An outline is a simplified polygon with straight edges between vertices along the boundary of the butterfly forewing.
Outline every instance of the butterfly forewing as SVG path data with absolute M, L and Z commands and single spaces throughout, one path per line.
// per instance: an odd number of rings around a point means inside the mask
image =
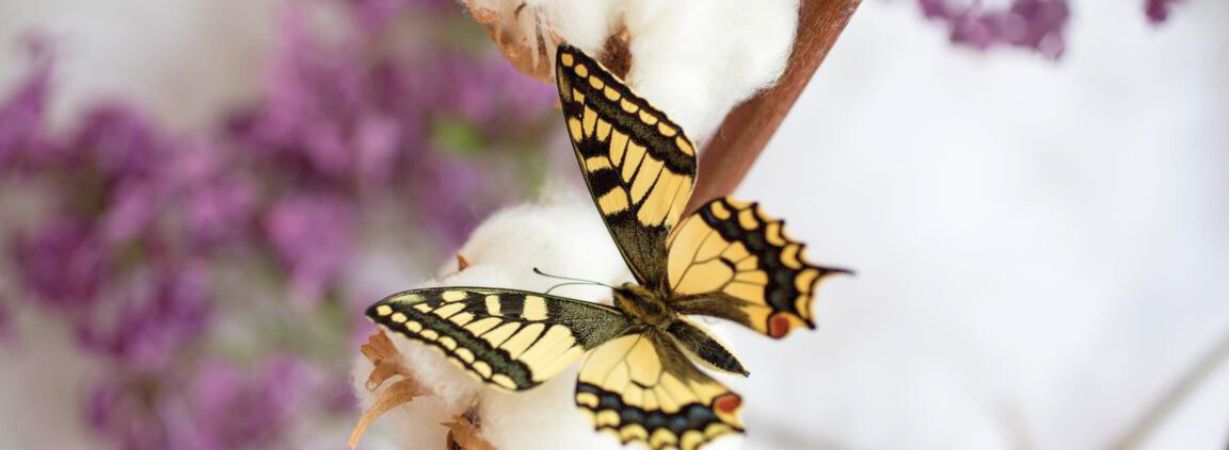
M 574 48 L 564 45 L 557 52 L 557 82 L 566 125 L 582 172 L 597 207 L 629 267 L 640 283 L 651 289 L 657 288 L 664 278 L 666 255 L 665 241 L 669 231 L 680 219 L 692 192 L 696 167 L 695 147 L 678 126 L 663 113 L 635 94 L 620 80 L 597 62 Z
M 587 357 L 581 367 L 576 392 L 576 404 L 590 416 L 597 429 L 615 431 L 623 442 L 644 441 L 653 449 L 678 448 L 684 450 L 692 450 L 722 435 L 743 432 L 740 415 L 741 398 L 697 368 L 668 337 L 652 328 L 640 333 L 622 336 L 598 348 Z
M 525 390 L 537 385 L 562 371 L 587 351 L 625 332 L 631 323 L 622 313 L 611 307 L 582 301 L 510 289 L 449 287 L 411 290 L 390 296 L 369 308 L 367 316 L 388 330 L 434 347 L 481 382 L 506 390 Z
M 829 274 L 848 271 L 817 266 L 807 262 L 803 255 L 804 245 L 787 237 L 782 221 L 764 216 L 757 204 L 740 202 L 724 198 L 711 201 L 685 220 L 670 237 L 669 247 L 668 280 L 673 296 L 670 302 L 678 313 L 706 315 L 732 320 L 774 338 L 781 338 L 794 328 L 801 326 L 814 327 L 812 304 L 816 287 L 820 279 Z

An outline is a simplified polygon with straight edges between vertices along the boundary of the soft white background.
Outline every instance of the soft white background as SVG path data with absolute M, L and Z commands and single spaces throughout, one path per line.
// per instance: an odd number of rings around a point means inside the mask
M 923 22 L 913 1 L 867 1 L 738 194 L 763 201 L 769 213 L 789 218 L 792 234 L 809 242 L 813 259 L 856 269 L 859 275 L 826 283 L 818 303 L 821 333 L 799 333 L 779 343 L 734 330 L 731 337 L 753 374 L 737 386 L 745 394 L 750 448 L 998 448 L 1093 449 L 1110 447 L 1197 359 L 1229 334 L 1229 51 L 1229 2 L 1192 0 L 1160 29 L 1146 25 L 1139 0 L 1074 0 L 1068 55 L 1057 65 L 1015 50 L 981 55 L 951 47 L 936 24 Z M 260 58 L 271 40 L 271 2 L 163 0 L 0 0 L 0 43 L 7 45 L 31 25 L 43 26 L 67 43 L 59 85 L 68 94 L 56 101 L 58 117 L 87 100 L 115 95 L 139 98 L 152 113 L 179 130 L 197 129 L 220 109 L 258 90 Z M 0 378 L 0 448 L 37 446 L 31 431 L 57 427 L 70 448 L 89 441 L 71 436 L 77 418 L 71 372 L 58 386 L 40 382 L 47 367 L 65 365 L 53 356 L 5 351 Z M 1151 449 L 1221 449 L 1229 435 L 1229 367 L 1221 367 L 1147 443 Z M 5 87 L 21 71 L 14 51 L 0 56 L 0 81 Z M 45 406 L 33 414 L 27 406 L 37 399 Z
M 1229 30 L 1229 2 L 1193 1 L 1161 29 L 1151 28 L 1140 18 L 1139 1 L 1074 1 L 1067 58 L 1055 65 L 1013 51 L 986 55 L 952 50 L 930 24 L 920 22 L 911 3 L 867 1 L 739 193 L 790 219 L 793 235 L 806 237 L 814 258 L 857 268 L 857 278 L 833 281 L 818 302 L 822 333 L 788 339 L 784 346 L 751 338 L 737 339 L 754 374 L 745 388 L 752 430 L 781 426 L 803 434 L 761 446 L 772 449 L 820 438 L 857 448 L 1106 448 L 1195 360 L 1229 334 Z M 1158 436 L 1153 448 L 1224 448 L 1229 432 L 1229 368 L 1223 366 L 1187 416 Z

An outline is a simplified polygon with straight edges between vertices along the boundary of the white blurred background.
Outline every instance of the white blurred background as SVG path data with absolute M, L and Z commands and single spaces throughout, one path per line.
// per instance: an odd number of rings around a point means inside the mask
M 1055 64 L 1013 50 L 981 54 L 951 48 L 937 28 L 919 20 L 913 3 L 866 1 L 739 193 L 765 202 L 770 211 L 790 219 L 793 235 L 804 236 L 815 259 L 858 269 L 858 277 L 831 281 L 817 304 L 822 333 L 789 338 L 785 348 L 747 336 L 737 342 L 755 372 L 746 387 L 752 429 L 783 425 L 802 433 L 757 448 L 801 447 L 818 439 L 854 448 L 1108 448 L 1119 442 L 1197 361 L 1229 338 L 1229 27 L 1229 2 L 1191 1 L 1161 28 L 1147 25 L 1134 1 L 1073 1 L 1067 55 Z M 1220 367 L 1146 442 L 1147 449 L 1224 449 L 1229 435 L 1229 367 Z M 761 404 L 763 398 L 782 399 L 786 404 Z
M 1148 26 L 1139 1 L 1073 0 L 1067 55 L 1057 63 L 1014 49 L 982 54 L 952 47 L 938 25 L 925 22 L 914 2 L 867 0 L 739 192 L 739 197 L 764 200 L 768 213 L 789 218 L 793 234 L 809 242 L 812 259 L 857 269 L 858 277 L 829 281 L 817 302 L 823 330 L 774 343 L 739 331 L 732 337 L 754 375 L 739 387 L 746 396 L 751 448 L 1096 449 L 1135 443 L 1155 449 L 1220 449 L 1229 437 L 1229 367 L 1214 368 L 1152 431 L 1137 441 L 1128 437 L 1185 375 L 1229 338 L 1229 15 L 1229 3 L 1219 0 L 1189 0 L 1161 27 Z M 40 26 L 65 41 L 55 115 L 66 116 L 80 103 L 108 95 L 139 99 L 152 114 L 180 129 L 200 127 L 225 107 L 258 90 L 260 59 L 270 44 L 273 2 L 161 0 L 49 0 L 37 2 L 6 0 L 0 7 L 0 42 L 10 43 L 31 26 Z M 45 420 L 75 420 L 72 393 L 48 393 L 46 414 L 24 414 L 22 381 L 40 372 L 6 375 L 0 391 L 9 429 L 47 424 Z M 0 57 L 0 86 L 22 74 L 17 51 Z M 67 447 L 89 442 L 68 437 Z

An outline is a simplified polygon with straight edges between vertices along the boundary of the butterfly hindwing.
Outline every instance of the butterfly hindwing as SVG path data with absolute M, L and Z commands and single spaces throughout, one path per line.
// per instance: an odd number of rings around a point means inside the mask
M 654 290 L 664 280 L 666 255 L 665 240 L 670 230 L 680 219 L 692 192 L 696 167 L 695 147 L 677 125 L 635 93 L 600 64 L 576 49 L 566 45 L 560 47 L 557 54 L 557 83 L 566 124 L 582 173 L 600 213 L 629 267 L 641 284 Z
M 435 348 L 480 381 L 505 390 L 514 391 L 532 388 L 563 370 L 587 351 L 623 333 L 630 323 L 624 314 L 611 307 L 577 300 L 509 289 L 445 287 L 412 290 L 392 295 L 373 305 L 367 312 L 368 317 L 389 330 Z
M 735 321 L 771 337 L 780 338 L 797 326 L 814 327 L 812 304 L 816 285 L 825 275 L 848 271 L 817 266 L 807 262 L 803 255 L 804 245 L 784 235 L 784 222 L 764 216 L 757 204 L 739 202 L 726 198 L 712 200 L 686 219 L 669 238 L 668 282 L 674 296 L 669 300 L 678 313 L 714 316 Z
M 624 443 L 642 440 L 655 450 L 669 448 L 692 450 L 722 435 L 744 431 L 740 417 L 741 397 L 705 374 L 691 362 L 669 337 L 653 329 L 622 336 L 600 347 L 587 357 L 581 367 L 576 392 L 576 404 L 591 418 L 597 429 L 614 431 Z

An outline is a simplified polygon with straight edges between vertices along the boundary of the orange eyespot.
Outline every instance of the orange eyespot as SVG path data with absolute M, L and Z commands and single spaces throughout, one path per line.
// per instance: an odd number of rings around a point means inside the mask
M 717 397 L 714 401 L 714 407 L 720 412 L 728 414 L 737 411 L 741 404 L 741 398 L 739 395 L 732 393 L 727 393 Z
M 770 316 L 769 321 L 769 335 L 773 338 L 782 338 L 790 331 L 791 325 L 791 320 L 784 313 L 778 312 Z

